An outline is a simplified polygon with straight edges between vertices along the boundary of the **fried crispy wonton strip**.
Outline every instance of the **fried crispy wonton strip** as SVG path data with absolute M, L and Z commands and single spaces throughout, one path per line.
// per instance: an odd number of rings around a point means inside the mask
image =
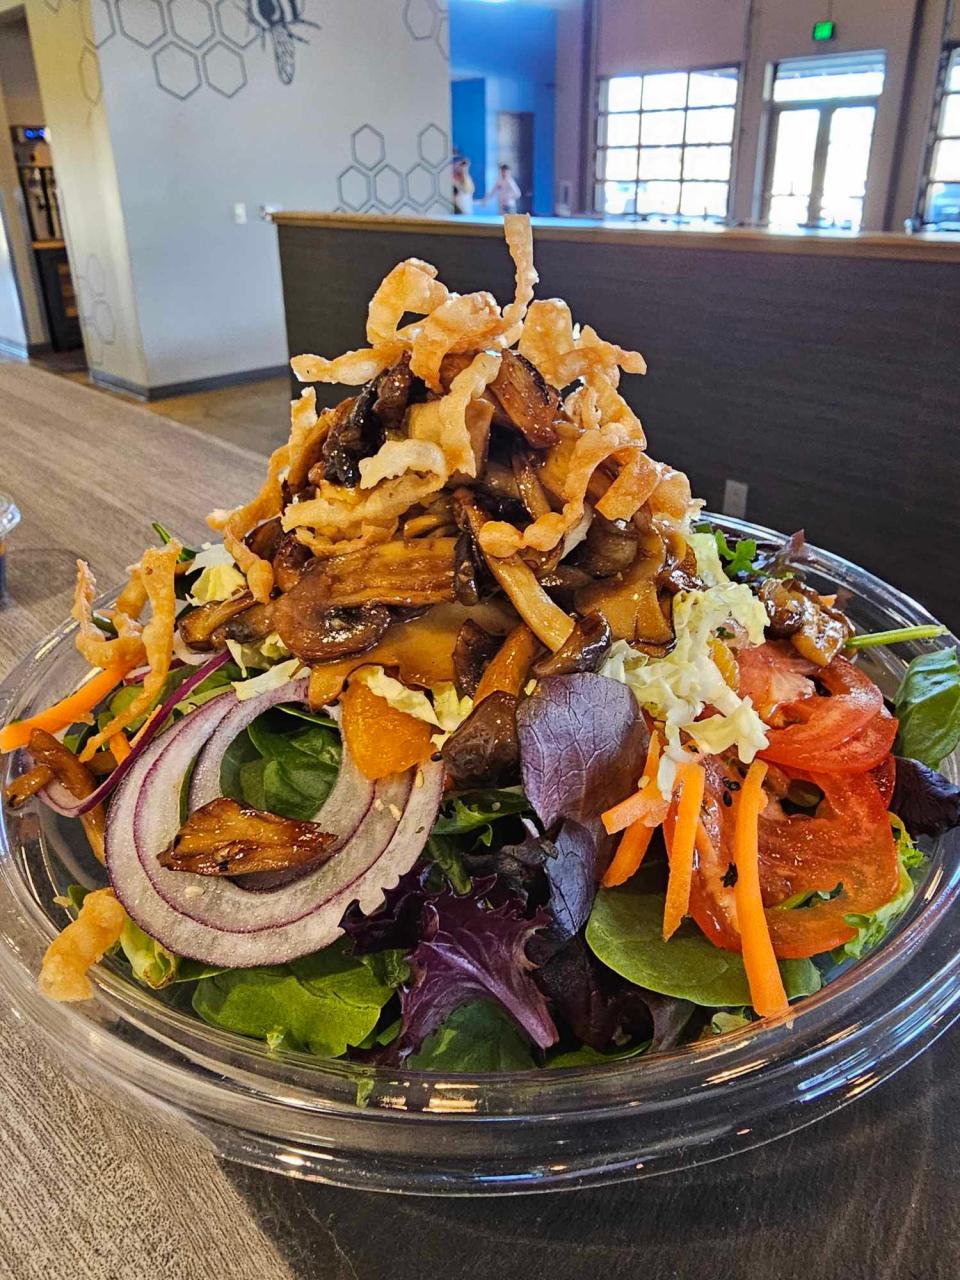
M 87 893 L 78 915 L 49 946 L 44 956 L 38 981 L 40 992 L 50 999 L 63 1002 L 89 999 L 94 993 L 87 972 L 119 940 L 127 915 L 110 887 Z

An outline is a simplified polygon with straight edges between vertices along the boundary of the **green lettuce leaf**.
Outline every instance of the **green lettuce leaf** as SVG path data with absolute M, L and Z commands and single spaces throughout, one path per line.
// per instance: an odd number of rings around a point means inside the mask
M 941 648 L 913 659 L 909 665 L 894 699 L 894 710 L 900 724 L 894 750 L 897 755 L 913 758 L 936 770 L 960 742 L 960 667 L 956 648 Z
M 193 1008 L 198 1015 L 211 1025 L 265 1041 L 272 1046 L 304 1050 L 324 1057 L 339 1057 L 350 1047 L 360 1045 L 376 1027 L 382 1010 L 395 992 L 368 963 L 347 953 L 351 944 L 343 938 L 326 949 L 285 965 L 226 971 L 198 981 L 193 997 Z
M 550 1058 L 545 1065 L 549 1068 L 563 1068 L 602 1065 L 625 1060 L 640 1056 L 649 1050 L 651 1042 L 646 1041 L 623 1048 L 602 1052 L 585 1044 L 574 1050 L 562 1052 Z
M 490 788 L 462 793 L 452 796 L 445 801 L 433 829 L 434 836 L 454 836 L 479 831 L 479 840 L 489 847 L 492 840 L 492 822 L 515 814 L 533 814 L 529 802 L 519 789 L 498 789 Z
M 708 1007 L 749 1006 L 750 990 L 740 955 L 717 948 L 691 923 L 685 923 L 667 943 L 662 940 L 663 895 L 638 892 L 629 887 L 599 892 L 587 925 L 586 941 L 596 956 L 608 967 L 639 987 Z M 819 971 L 810 960 L 784 960 L 779 963 L 788 998 L 813 994 L 822 985 Z
M 433 1034 L 426 1038 L 419 1050 L 406 1060 L 406 1065 L 412 1068 L 439 1071 L 483 1073 L 526 1070 L 535 1067 L 529 1041 L 508 1015 L 492 1002 L 481 1000 L 462 1005 L 453 1011 Z
M 719 1010 L 711 1017 L 710 1028 L 712 1034 L 719 1035 L 742 1029 L 742 1028 L 751 1024 L 755 1020 L 749 1007 L 739 1009 Z

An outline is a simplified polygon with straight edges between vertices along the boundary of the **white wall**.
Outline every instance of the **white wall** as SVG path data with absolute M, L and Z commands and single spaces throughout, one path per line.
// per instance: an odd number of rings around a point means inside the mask
M 22 18 L 18 21 L 7 22 L 0 26 L 0 86 L 5 100 L 8 118 L 12 124 L 19 125 L 43 124 L 43 109 L 34 68 L 26 19 Z
M 96 276 L 83 326 L 92 365 L 107 376 L 150 389 L 282 365 L 286 352 L 275 229 L 256 215 L 259 204 L 291 208 L 439 212 L 449 209 L 449 90 L 445 0 L 306 0 L 300 7 L 309 24 L 295 26 L 284 57 L 285 84 L 270 33 L 248 24 L 244 0 L 94 0 L 31 4 L 30 25 L 61 190 L 65 192 L 69 249 L 82 277 L 89 260 Z M 246 205 L 247 223 L 234 222 L 234 204 Z M 108 342 L 94 320 L 99 313 Z
M 864 213 L 864 229 L 900 228 L 913 212 L 929 123 L 946 12 L 953 8 L 951 39 L 960 40 L 960 5 L 941 0 L 833 0 L 832 11 L 838 37 L 828 45 L 815 45 L 810 37 L 813 23 L 828 14 L 823 0 L 596 0 L 595 76 L 738 62 L 742 69 L 740 136 L 736 161 L 734 219 L 748 224 L 758 217 L 767 110 L 763 92 L 768 67 L 777 60 L 823 53 L 884 49 L 888 70 L 877 116 Z M 566 77 L 568 89 L 557 98 L 558 177 L 572 168 L 572 146 L 565 140 L 579 135 L 581 104 L 578 80 L 571 79 L 563 50 L 558 48 L 558 79 Z

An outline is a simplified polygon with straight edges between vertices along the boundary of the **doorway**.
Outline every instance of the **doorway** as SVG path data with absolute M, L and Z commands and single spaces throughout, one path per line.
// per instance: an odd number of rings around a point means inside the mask
M 3 148 L 11 148 L 16 177 L 16 190 L 5 192 L 10 201 L 19 204 L 32 262 L 34 280 L 18 280 L 21 297 L 27 288 L 36 287 L 45 321 L 50 347 L 62 361 L 85 368 L 78 302 L 66 247 L 59 194 L 25 13 L 22 9 L 5 14 L 0 25 L 0 95 L 8 136 L 0 141 Z
M 509 165 L 513 176 L 521 192 L 517 206 L 519 212 L 530 212 L 532 207 L 534 172 L 534 113 L 525 111 L 499 111 L 497 118 L 497 163 Z

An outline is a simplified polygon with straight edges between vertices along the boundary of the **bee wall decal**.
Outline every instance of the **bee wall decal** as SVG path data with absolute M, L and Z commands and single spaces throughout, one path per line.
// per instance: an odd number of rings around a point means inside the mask
M 303 0 L 247 0 L 247 20 L 260 31 L 262 45 L 269 36 L 272 42 L 278 76 L 282 83 L 288 85 L 292 83 L 296 67 L 295 49 L 297 43 L 309 43 L 306 39 L 296 33 L 295 28 L 304 26 L 319 29 L 319 24 L 303 17 Z

